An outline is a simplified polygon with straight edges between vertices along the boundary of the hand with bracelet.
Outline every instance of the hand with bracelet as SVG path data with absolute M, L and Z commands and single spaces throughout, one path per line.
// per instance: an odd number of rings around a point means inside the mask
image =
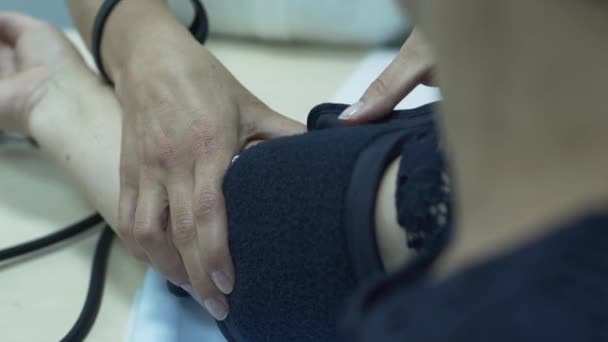
M 124 111 L 120 168 L 120 190 L 118 234 L 133 254 L 151 265 L 173 283 L 182 286 L 192 286 L 195 296 L 217 319 L 223 319 L 229 312 L 224 295 L 230 293 L 234 285 L 235 275 L 227 243 L 227 222 L 221 184 L 225 171 L 234 155 L 249 141 L 259 138 L 269 138 L 302 132 L 303 126 L 271 110 L 240 84 L 227 69 L 180 24 L 163 0 L 123 0 L 116 4 L 104 25 L 100 48 L 103 68 L 114 84 L 116 94 Z M 92 27 L 103 0 L 69 0 L 68 4 L 76 25 L 90 48 Z

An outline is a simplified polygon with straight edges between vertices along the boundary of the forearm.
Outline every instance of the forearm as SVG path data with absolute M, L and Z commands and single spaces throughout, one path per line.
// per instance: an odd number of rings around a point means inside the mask
M 163 50 L 170 50 L 170 46 L 165 46 L 176 39 L 192 39 L 189 33 L 175 17 L 164 0 L 123 0 L 118 3 L 105 23 L 101 45 L 102 60 L 106 71 L 111 79 L 115 81 L 119 79 L 125 68 L 137 63 L 145 63 L 146 58 L 157 58 L 159 47 Z M 90 49 L 92 45 L 91 37 L 95 18 L 104 0 L 66 0 L 73 19 L 78 30 Z
M 76 82 L 66 81 L 56 92 L 48 95 L 44 103 L 31 114 L 29 125 L 29 131 L 47 154 L 64 168 L 86 194 L 92 204 L 112 227 L 116 227 L 119 192 L 119 169 L 121 121 L 120 107 L 110 89 L 98 85 L 92 73 L 85 77 L 79 77 Z M 69 91 L 72 95 L 58 94 Z
M 87 81 L 71 87 L 71 89 L 79 89 L 79 94 L 68 98 L 56 96 L 51 103 L 43 107 L 31 116 L 30 132 L 44 150 L 70 174 L 76 181 L 95 207 L 111 226 L 115 227 L 117 220 L 117 210 L 119 194 L 119 171 L 121 119 L 120 106 L 109 88 L 99 86 Z M 399 158 L 390 164 L 382 178 L 378 191 L 375 217 L 376 235 L 379 251 L 384 264 L 389 271 L 397 268 L 410 258 L 413 252 L 405 248 L 405 233 L 396 220 L 395 196 L 396 180 Z

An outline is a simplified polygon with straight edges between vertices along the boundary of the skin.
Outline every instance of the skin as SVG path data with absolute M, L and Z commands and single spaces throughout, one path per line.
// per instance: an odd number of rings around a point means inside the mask
M 234 271 L 227 246 L 225 209 L 220 184 L 225 171 L 234 155 L 251 140 L 301 132 L 300 126 L 270 109 L 244 88 L 211 53 L 192 39 L 189 33 L 175 20 L 163 0 L 130 0 L 119 3 L 106 23 L 101 49 L 105 67 L 110 77 L 116 84 L 116 93 L 125 114 L 122 121 L 120 220 L 117 231 L 134 255 L 148 262 L 174 283 L 190 283 L 202 298 L 231 292 L 234 281 Z M 396 104 L 419 83 L 428 82 L 431 63 L 430 54 L 416 29 L 400 53 L 400 57 L 370 87 L 359 104 L 346 112 L 344 119 L 353 124 L 368 122 L 387 115 Z M 67 0 L 77 27 L 89 46 L 93 21 L 102 0 Z
M 456 238 L 436 269 L 437 277 L 444 277 L 462 268 L 551 233 L 562 222 L 591 210 L 608 208 L 608 161 L 605 157 L 605 147 L 608 143 L 605 86 L 608 81 L 608 47 L 605 43 L 608 32 L 608 9 L 602 1 L 552 0 L 527 1 L 498 0 L 490 3 L 482 0 L 452 1 L 444 0 L 406 1 L 431 43 L 437 59 L 436 69 L 444 100 L 440 118 L 443 135 L 447 143 L 453 181 L 457 188 L 454 199 L 458 229 Z
M 47 24 L 32 18 L 12 13 L 0 13 L 0 107 L 0 128 L 33 137 L 44 151 L 63 167 L 70 176 L 75 179 L 95 207 L 114 230 L 120 227 L 120 215 L 117 209 L 120 195 L 119 167 L 120 163 L 122 113 L 120 104 L 115 94 L 86 67 L 80 56 L 62 34 Z M 404 246 L 405 240 L 404 230 L 396 222 L 394 197 L 399 158 L 391 163 L 380 182 L 376 207 L 376 234 L 380 253 L 387 269 L 391 270 L 396 268 L 412 255 Z M 208 305 L 216 318 L 221 319 L 227 316 L 227 301 L 220 295 L 211 298 L 221 306 Z M 208 299 L 194 294 L 203 306 Z M 171 240 L 173 231 L 168 228 L 166 239 Z M 262 141 L 257 139 L 248 145 Z
M 421 84 L 432 85 L 432 71 L 434 63 L 432 53 L 421 30 L 415 27 L 412 32 L 401 48 L 395 59 L 389 65 L 367 89 L 358 102 L 350 106 L 341 114 L 340 118 L 349 124 L 355 125 L 372 121 L 385 117 L 415 88 Z
M 445 98 L 441 118 L 442 130 L 448 142 L 454 182 L 457 188 L 455 201 L 459 233 L 436 270 L 437 277 L 444 277 L 471 263 L 478 262 L 552 232 L 556 224 L 589 209 L 608 209 L 608 162 L 605 157 L 608 124 L 603 87 L 608 81 L 608 47 L 603 43 L 608 33 L 608 11 L 601 3 L 563 0 L 556 6 L 554 0 L 541 0 L 537 2 L 499 1 L 489 4 L 482 0 L 459 2 L 432 0 L 421 7 L 422 26 L 436 50 L 438 78 Z M 59 89 L 71 89 L 69 80 L 78 79 L 78 90 L 111 97 L 96 81 L 84 82 L 69 68 L 63 70 L 61 78 L 48 77 L 57 66 L 39 60 L 43 53 L 24 54 L 14 36 L 7 33 L 4 20 L 4 46 L 11 46 L 19 64 L 6 63 L 0 88 L 0 121 L 3 127 L 31 134 L 58 160 L 63 160 L 66 149 L 75 155 L 65 166 L 90 194 L 94 194 L 95 205 L 113 222 L 118 221 L 113 207 L 118 197 L 118 176 L 109 179 L 108 192 L 96 188 L 98 180 L 91 176 L 108 165 L 118 167 L 118 144 L 107 137 L 106 132 L 118 132 L 120 125 L 118 105 L 104 102 L 104 113 L 96 113 L 101 106 L 87 107 L 88 101 L 97 101 L 97 96 L 57 97 L 50 96 Z M 107 153 L 107 161 L 99 165 L 99 158 L 90 158 L 91 151 Z M 84 147 L 72 142 L 87 139 Z M 33 44 L 38 50 L 50 44 Z M 489 25 L 488 30 L 478 30 L 483 25 Z M 29 37 L 40 37 L 39 31 Z M 565 41 L 571 49 L 563 49 Z M 110 169 L 103 174 L 113 174 Z
M 302 132 L 302 127 L 267 107 L 241 85 L 208 50 L 198 44 L 174 17 L 163 0 L 130 0 L 119 3 L 106 23 L 101 48 L 105 69 L 116 85 L 116 94 L 123 110 L 120 179 L 120 197 L 118 234 L 135 256 L 151 265 L 176 284 L 190 284 L 201 298 L 217 297 L 231 292 L 234 282 L 234 270 L 227 245 L 226 217 L 221 182 L 225 171 L 234 155 L 249 141 Z M 416 29 L 401 51 L 400 57 L 370 87 L 357 106 L 346 112 L 345 119 L 352 124 L 368 122 L 387 115 L 400 99 L 421 82 L 429 82 L 430 54 Z M 93 21 L 103 0 L 67 0 L 77 27 L 89 46 Z M 398 72 L 403 68 L 410 71 L 406 73 Z
M 300 125 L 270 109 L 242 86 L 210 52 L 193 39 L 188 31 L 175 19 L 164 0 L 127 0 L 117 5 L 106 23 L 101 48 L 105 69 L 115 84 L 115 92 L 123 112 L 120 163 L 120 194 L 117 233 L 136 257 L 150 264 L 168 279 L 177 284 L 190 284 L 201 299 L 222 298 L 232 290 L 235 274 L 227 244 L 226 214 L 221 186 L 222 178 L 233 156 L 250 141 L 297 133 L 303 131 Z M 89 47 L 93 21 L 103 0 L 68 0 L 67 4 L 78 29 Z

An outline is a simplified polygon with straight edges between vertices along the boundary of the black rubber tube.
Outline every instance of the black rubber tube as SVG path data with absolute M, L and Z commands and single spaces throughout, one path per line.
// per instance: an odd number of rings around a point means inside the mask
M 6 249 L 0 250 L 0 262 L 26 254 L 49 246 L 72 237 L 95 227 L 95 225 L 103 221 L 102 217 L 97 213 L 86 218 L 59 231 L 43 237 L 17 245 Z
M 86 298 L 82 309 L 77 320 L 68 333 L 61 340 L 61 342 L 78 342 L 83 341 L 90 331 L 95 321 L 100 308 L 103 295 L 108 259 L 112 241 L 115 235 L 110 227 L 106 226 L 101 234 L 97 244 L 93 260 L 92 269 Z

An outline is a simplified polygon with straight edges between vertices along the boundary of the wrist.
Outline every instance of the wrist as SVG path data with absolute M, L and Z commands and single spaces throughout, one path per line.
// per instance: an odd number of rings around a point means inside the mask
M 160 52 L 169 48 L 168 43 L 175 39 L 180 39 L 180 36 L 187 36 L 188 32 L 178 21 L 172 13 L 165 0 L 122 0 L 115 7 L 105 23 L 103 37 L 101 43 L 101 50 L 104 67 L 110 78 L 115 82 L 130 66 L 140 64 L 147 58 L 152 58 Z
M 207 80 L 212 80 L 216 83 L 227 84 L 228 78 L 232 76 L 219 61 L 206 49 L 189 36 L 185 39 L 177 38 L 167 42 L 162 50 L 155 46 L 142 46 L 136 50 L 137 57 L 130 58 L 123 66 L 123 70 L 115 80 L 116 92 L 120 95 L 125 91 L 129 92 L 159 86 L 177 89 L 181 86 L 187 86 Z
M 77 66 L 66 67 L 50 72 L 46 72 L 47 75 L 37 88 L 37 94 L 32 94 L 30 109 L 26 119 L 25 126 L 28 133 L 36 137 L 36 132 L 47 129 L 53 126 L 56 121 L 69 120 L 80 117 L 82 107 L 86 107 L 83 101 L 88 99 L 90 94 L 97 94 L 101 92 L 108 91 L 107 87 L 100 83 L 96 75 L 87 67 L 79 65 Z

